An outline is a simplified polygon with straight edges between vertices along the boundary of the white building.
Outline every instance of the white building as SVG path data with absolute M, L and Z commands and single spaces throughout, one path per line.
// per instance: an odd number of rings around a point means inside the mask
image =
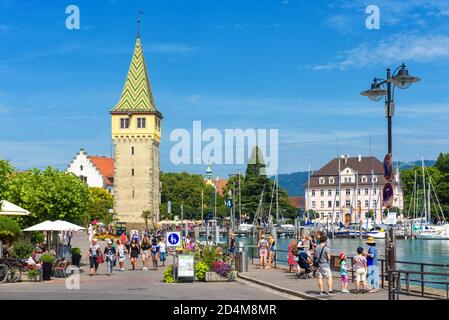
M 69 165 L 66 171 L 74 174 L 91 187 L 100 187 L 106 189 L 109 193 L 113 193 L 114 175 L 114 159 L 101 156 L 89 156 L 84 149 L 81 148 Z
M 365 218 L 369 211 L 373 211 L 376 223 L 385 220 L 382 193 L 386 180 L 383 174 L 383 163 L 374 157 L 354 157 L 342 156 L 332 160 L 316 172 L 311 173 L 305 193 L 305 203 L 306 211 L 312 210 L 320 214 L 315 221 L 322 223 L 341 222 L 345 224 L 353 222 L 366 221 Z M 393 183 L 394 195 L 393 207 L 397 207 L 403 210 L 403 196 L 402 189 L 399 183 L 399 177 L 396 173 Z

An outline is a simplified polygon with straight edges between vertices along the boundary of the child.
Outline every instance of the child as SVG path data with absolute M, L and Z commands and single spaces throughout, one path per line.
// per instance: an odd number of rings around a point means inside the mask
M 365 294 L 367 287 L 366 277 L 367 273 L 367 260 L 364 255 L 363 253 L 364 249 L 362 247 L 358 247 L 357 250 L 358 255 L 354 257 L 353 261 L 355 273 L 356 273 L 356 277 L 357 293 L 360 293 L 360 282 L 362 282 L 364 291 L 361 292 Z
M 350 293 L 347 288 L 348 288 L 348 284 L 349 282 L 347 272 L 351 270 L 351 268 L 348 269 L 346 263 L 346 257 L 345 253 L 341 252 L 339 256 L 340 260 L 340 273 L 342 284 L 342 293 Z

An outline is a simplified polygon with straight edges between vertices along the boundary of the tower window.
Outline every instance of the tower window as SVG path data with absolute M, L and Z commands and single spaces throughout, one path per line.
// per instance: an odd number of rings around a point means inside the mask
M 132 190 L 132 198 L 135 198 L 135 192 L 136 191 Z
M 125 129 L 129 128 L 129 118 L 120 118 L 120 128 Z
M 146 128 L 146 118 L 137 118 L 137 128 Z
M 135 154 L 135 150 L 133 145 L 131 148 L 131 155 L 134 155 Z
M 156 118 L 155 121 L 155 126 L 157 131 L 160 131 L 161 127 L 160 119 L 158 118 Z
M 131 175 L 134 176 L 134 169 L 131 169 Z
M 83 165 L 80 165 L 80 170 L 83 171 Z

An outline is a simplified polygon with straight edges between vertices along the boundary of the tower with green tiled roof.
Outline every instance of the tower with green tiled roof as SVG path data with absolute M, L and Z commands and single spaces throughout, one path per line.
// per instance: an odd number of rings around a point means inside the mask
M 112 137 L 114 148 L 114 209 L 119 220 L 134 224 L 143 224 L 145 220 L 141 217 L 143 211 L 150 211 L 153 217 L 153 223 L 159 222 L 160 187 L 159 174 L 160 170 L 159 149 L 161 134 L 161 125 L 162 115 L 157 109 L 153 97 L 146 65 L 143 53 L 139 31 L 131 62 L 119 101 L 110 111 L 111 117 Z

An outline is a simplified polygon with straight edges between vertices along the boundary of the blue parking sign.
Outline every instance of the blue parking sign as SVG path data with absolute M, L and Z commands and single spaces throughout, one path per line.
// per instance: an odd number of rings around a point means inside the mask
M 227 209 L 228 208 L 232 208 L 232 200 L 231 199 L 227 199 L 226 202 Z

